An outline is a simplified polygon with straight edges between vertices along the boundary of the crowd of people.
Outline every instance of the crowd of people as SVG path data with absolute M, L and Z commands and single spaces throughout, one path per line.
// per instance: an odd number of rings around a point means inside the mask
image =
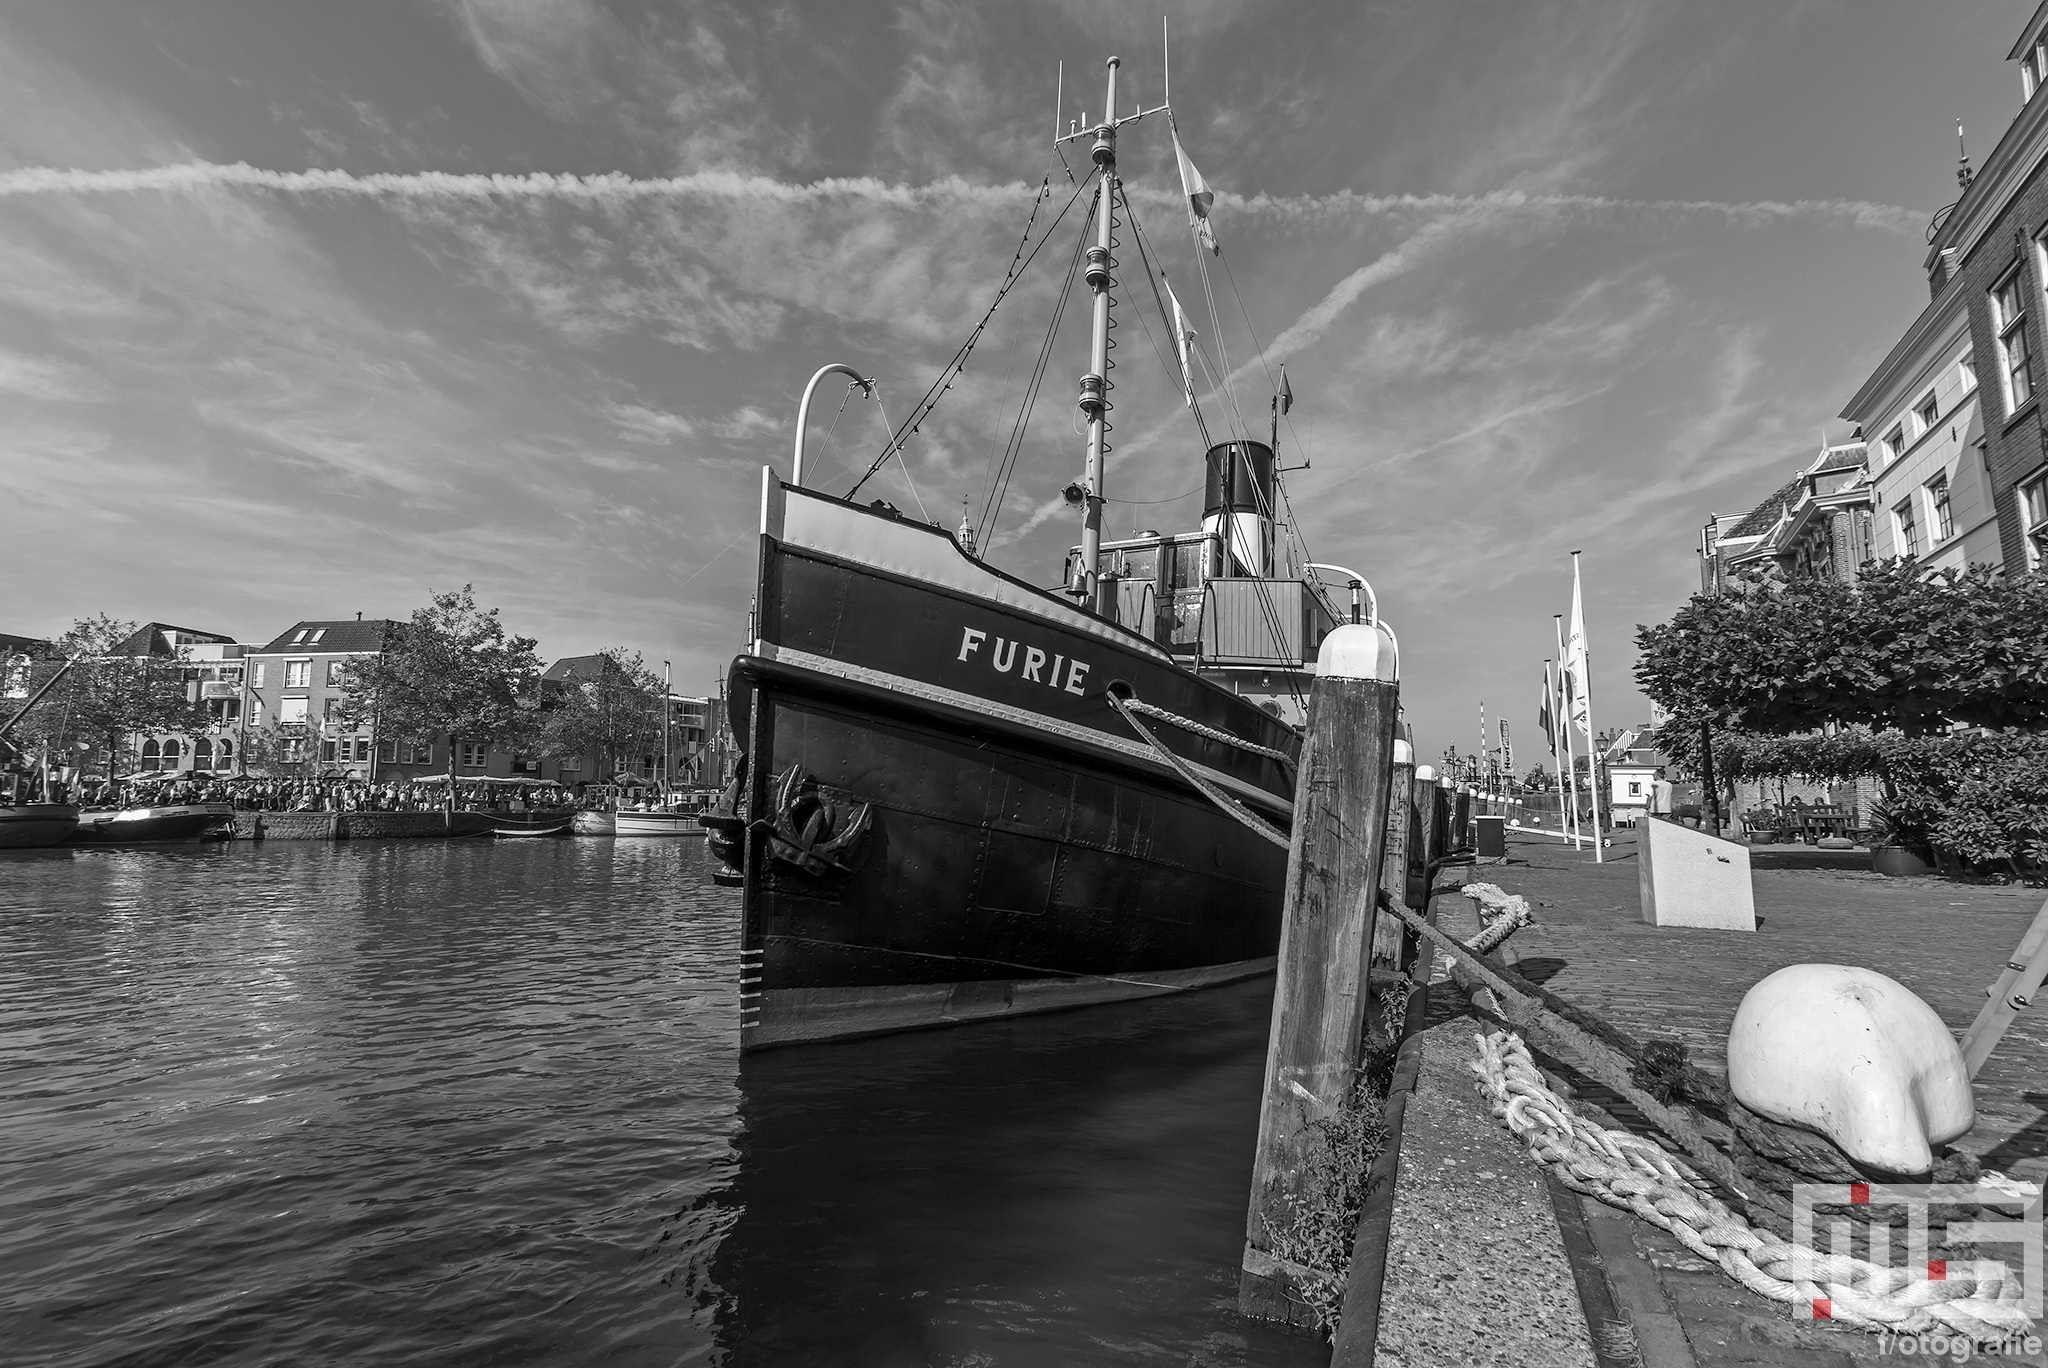
M 135 777 L 110 783 L 99 776 L 80 781 L 77 801 L 89 808 L 120 808 L 212 803 L 227 804 L 239 810 L 278 812 L 431 812 L 445 809 L 447 784 L 326 778 L 320 779 L 168 775 Z M 457 782 L 454 807 L 461 810 L 514 812 L 556 810 L 585 806 L 571 791 L 555 786 L 511 786 Z

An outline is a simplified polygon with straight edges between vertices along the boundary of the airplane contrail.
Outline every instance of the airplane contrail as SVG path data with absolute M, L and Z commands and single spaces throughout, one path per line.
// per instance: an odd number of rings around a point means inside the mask
M 1023 181 L 989 184 L 948 177 L 916 186 L 869 177 L 834 177 L 799 183 L 737 172 L 708 171 L 670 177 L 637 177 L 619 173 L 355 173 L 331 169 L 275 171 L 246 164 L 195 161 L 150 168 L 115 170 L 33 167 L 0 172 L 0 197 L 197 191 L 213 188 L 240 188 L 311 197 L 329 196 L 450 201 L 536 199 L 592 203 L 681 198 L 802 204 L 851 199 L 902 208 L 961 203 L 1006 204 L 1035 193 L 1037 187 Z M 1827 221 L 1897 233 L 1919 233 L 1926 218 L 1924 211 L 1868 201 L 1832 199 L 1734 201 L 1624 198 L 1595 195 L 1501 191 L 1475 195 L 1376 195 L 1347 191 L 1309 196 L 1217 194 L 1218 208 L 1303 228 L 1389 215 L 1452 214 L 1478 209 L 1505 212 L 1711 216 L 1740 227 L 1797 220 Z M 1158 189 L 1136 197 L 1171 204 L 1179 197 Z

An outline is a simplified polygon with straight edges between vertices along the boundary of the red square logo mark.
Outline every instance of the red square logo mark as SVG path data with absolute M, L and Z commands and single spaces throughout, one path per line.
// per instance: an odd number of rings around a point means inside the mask
M 1831 1300 L 1826 1298 L 1817 1298 L 1812 1300 L 1812 1315 L 1815 1320 L 1827 1320 L 1832 1318 Z
M 1946 1277 L 1946 1260 L 1929 1260 L 1927 1267 L 1927 1277 L 1929 1281 L 1944 1281 Z
M 1851 1183 L 1850 1188 L 1850 1203 L 1855 1204 L 1870 1204 L 1870 1186 L 1866 1183 Z

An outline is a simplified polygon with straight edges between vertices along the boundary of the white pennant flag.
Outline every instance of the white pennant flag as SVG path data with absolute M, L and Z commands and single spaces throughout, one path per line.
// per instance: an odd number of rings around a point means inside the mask
M 1569 720 L 1586 738 L 1589 746 L 1592 740 L 1589 693 L 1590 687 L 1588 648 L 1583 614 L 1582 595 L 1577 558 L 1574 558 L 1574 589 L 1569 631 L 1565 652 L 1565 666 Z
M 1195 396 L 1190 363 L 1189 349 L 1193 338 L 1197 335 L 1188 320 L 1163 271 L 1160 279 L 1172 308 L 1176 345 L 1186 401 L 1192 410 L 1195 406 Z
M 1220 248 L 1209 222 L 1209 215 L 1215 199 L 1214 192 L 1188 158 L 1178 139 L 1177 127 L 1172 134 L 1179 172 L 1189 207 L 1191 225 L 1199 242 L 1215 253 L 1220 253 Z

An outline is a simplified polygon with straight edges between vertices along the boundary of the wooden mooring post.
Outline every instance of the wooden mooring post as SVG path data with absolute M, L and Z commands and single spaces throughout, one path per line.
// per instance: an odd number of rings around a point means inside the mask
M 1312 1275 L 1274 1254 L 1271 1226 L 1284 1224 L 1302 1199 L 1303 1161 L 1310 1123 L 1331 1116 L 1348 1099 L 1358 1063 L 1367 1002 L 1376 902 L 1383 875 L 1397 726 L 1398 692 L 1390 662 L 1378 629 L 1370 624 L 1342 624 L 1323 641 L 1308 706 L 1291 835 L 1271 1032 L 1240 1279 L 1239 1306 L 1244 1314 L 1306 1326 L 1313 1323 L 1298 1291 Z

